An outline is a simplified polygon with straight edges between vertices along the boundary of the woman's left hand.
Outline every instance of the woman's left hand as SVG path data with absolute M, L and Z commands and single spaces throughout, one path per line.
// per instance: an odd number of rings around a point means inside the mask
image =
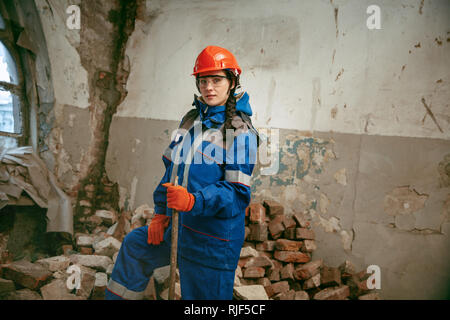
M 167 188 L 167 207 L 174 209 L 178 211 L 186 212 L 191 210 L 194 205 L 195 201 L 195 196 L 187 191 L 186 187 L 178 186 L 174 186 L 173 183 L 165 183 L 161 185 Z

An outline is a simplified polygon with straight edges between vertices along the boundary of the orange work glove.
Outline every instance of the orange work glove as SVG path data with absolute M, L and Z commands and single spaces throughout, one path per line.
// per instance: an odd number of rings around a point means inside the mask
M 166 229 L 169 225 L 170 217 L 167 216 L 162 214 L 155 214 L 148 228 L 148 238 L 147 240 L 148 244 L 159 245 L 163 240 L 165 227 Z
M 195 201 L 195 196 L 187 191 L 187 189 L 181 186 L 174 186 L 173 183 L 165 183 L 161 185 L 167 188 L 167 207 L 180 211 L 186 212 L 191 210 L 194 205 Z

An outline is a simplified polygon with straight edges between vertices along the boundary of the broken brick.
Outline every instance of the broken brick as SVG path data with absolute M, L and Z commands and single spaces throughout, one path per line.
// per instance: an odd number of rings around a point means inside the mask
M 284 280 L 286 279 L 290 279 L 294 280 L 294 274 L 293 276 L 294 271 L 294 267 L 292 263 L 287 263 L 280 271 L 280 279 Z
M 310 222 L 308 221 L 303 213 L 298 212 L 293 214 L 293 218 L 297 223 L 300 228 L 307 228 L 310 226 Z
M 333 287 L 342 285 L 341 284 L 341 274 L 338 268 L 334 268 L 325 266 L 321 269 L 321 283 L 322 287 L 326 287 L 333 286 Z
M 272 261 L 267 257 L 265 256 L 261 256 L 257 257 L 253 257 L 247 261 L 247 262 L 244 266 L 244 268 L 255 267 L 272 267 L 273 265 Z
M 259 203 L 251 203 L 249 207 L 249 219 L 250 223 L 257 223 L 261 224 L 265 223 L 265 220 L 266 216 L 265 211 L 266 209 Z
M 301 252 L 287 251 L 275 251 L 274 258 L 280 261 L 290 263 L 288 262 L 299 263 L 304 263 L 309 262 L 311 258 L 310 257 L 309 255 Z
M 295 228 L 290 228 L 285 230 L 283 236 L 284 234 L 284 238 L 292 240 L 295 240 L 296 238 L 296 232 Z
M 303 285 L 303 289 L 306 290 L 314 288 L 319 287 L 321 283 L 321 277 L 320 272 L 309 279 L 306 280 Z
M 90 300 L 104 300 L 105 296 L 105 291 L 107 286 L 108 278 L 106 273 L 98 272 L 95 275 L 95 281 Z
M 313 299 L 318 300 L 344 300 L 349 297 L 350 293 L 349 287 L 345 285 L 344 286 L 336 287 L 332 287 L 326 288 L 322 290 L 314 295 Z
M 299 239 L 304 239 L 313 240 L 315 239 L 315 235 L 313 230 L 305 228 L 296 228 L 296 238 Z
M 309 296 L 307 292 L 302 290 L 303 291 L 296 291 L 295 293 L 294 300 L 309 300 Z
M 276 282 L 271 284 L 271 286 L 275 294 L 288 292 L 290 289 L 290 287 L 288 281 L 279 281 L 281 282 Z
M 269 231 L 273 239 L 276 239 L 280 237 L 285 229 L 283 222 L 283 216 L 277 216 L 268 224 Z
M 380 300 L 379 294 L 375 292 L 371 293 L 370 293 L 363 295 L 359 296 L 358 299 L 359 300 Z
M 299 241 L 295 241 L 284 239 L 277 239 L 275 243 L 275 248 L 276 250 L 285 251 L 299 251 L 303 244 L 303 242 Z
M 294 290 L 289 290 L 289 291 L 282 293 L 281 292 L 280 300 L 294 300 L 296 293 Z
M 15 286 L 13 281 L 11 280 L 4 279 L 0 278 L 0 296 L 5 294 L 9 292 L 15 291 Z
M 244 272 L 244 278 L 260 278 L 264 277 L 265 273 L 265 269 L 261 267 L 248 267 L 250 268 L 246 268 Z
M 241 248 L 240 254 L 240 258 L 255 257 L 257 257 L 259 255 L 258 251 L 253 248 L 249 246 L 245 246 Z
M 284 208 L 279 202 L 271 200 L 265 200 L 263 203 L 263 204 L 267 211 L 266 211 L 268 215 L 272 218 L 275 216 L 284 214 Z
M 286 230 L 287 229 L 291 229 L 296 227 L 296 221 L 292 218 L 284 216 L 283 223 L 283 224 Z
M 301 249 L 302 252 L 308 252 L 310 253 L 316 250 L 317 248 L 316 244 L 314 240 L 307 240 L 307 239 L 303 241 L 303 245 Z
M 274 251 L 275 247 L 275 241 L 269 240 L 268 240 L 261 243 L 256 244 L 256 250 L 261 251 Z
M 296 269 L 295 268 L 294 274 L 295 278 L 299 280 L 306 280 L 319 273 L 321 268 L 323 264 L 323 259 L 318 259 L 320 260 L 315 260 L 307 263 L 303 265 Z
M 41 287 L 40 290 L 43 300 L 82 300 L 83 298 L 70 293 L 70 289 L 68 289 L 66 282 L 62 279 L 57 279 Z
M 36 290 L 42 286 L 51 278 L 52 274 L 50 271 L 41 265 L 32 263 L 28 261 L 24 260 L 20 260 L 4 266 L 3 271 L 3 277 L 6 279 L 13 280 L 17 284 L 29 289 Z
M 267 275 L 269 280 L 273 282 L 281 280 L 280 279 L 280 272 L 281 268 L 278 267 L 274 267 L 274 268 L 267 270 Z
M 267 226 L 264 222 L 263 224 L 250 224 L 249 226 L 250 230 L 250 234 L 248 235 L 247 239 L 251 241 L 255 241 L 262 242 L 268 240 L 268 230 Z

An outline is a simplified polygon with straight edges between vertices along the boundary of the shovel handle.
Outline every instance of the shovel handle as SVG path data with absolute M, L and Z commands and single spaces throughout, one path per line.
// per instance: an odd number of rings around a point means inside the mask
M 170 268 L 170 273 L 169 296 L 169 300 L 175 300 L 175 282 L 176 278 L 177 260 L 178 233 L 178 229 L 179 225 L 178 221 L 179 219 L 179 215 L 178 210 L 172 209 L 172 220 L 171 241 L 171 245 Z M 178 184 L 178 177 L 176 175 L 174 185 L 177 186 Z

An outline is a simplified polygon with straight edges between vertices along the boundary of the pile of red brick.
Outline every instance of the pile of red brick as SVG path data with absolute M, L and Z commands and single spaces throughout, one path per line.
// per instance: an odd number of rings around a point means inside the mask
M 314 299 L 319 300 L 334 299 L 379 299 L 378 293 L 372 291 L 367 288 L 367 279 L 371 276 L 364 271 L 356 272 L 354 267 L 348 260 L 338 267 L 329 267 L 324 264 L 322 259 L 312 260 L 312 252 L 316 250 L 315 235 L 310 222 L 303 213 L 285 214 L 283 206 L 279 202 L 265 200 L 261 203 L 253 203 L 246 209 L 246 240 L 241 251 L 241 256 L 236 273 L 235 294 L 235 299 L 254 299 L 297 300 Z M 263 287 L 265 291 L 259 290 L 259 295 L 254 293 L 258 285 Z M 254 290 L 246 297 L 245 286 Z

